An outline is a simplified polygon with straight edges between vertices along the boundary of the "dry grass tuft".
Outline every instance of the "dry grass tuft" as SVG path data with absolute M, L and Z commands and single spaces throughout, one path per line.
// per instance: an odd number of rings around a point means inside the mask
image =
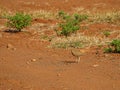
M 107 45 L 105 44 L 111 41 L 111 40 L 107 38 L 99 38 L 95 36 L 89 37 L 91 36 L 86 36 L 82 34 L 78 33 L 80 34 L 73 35 L 66 38 L 67 37 L 57 37 L 53 39 L 52 38 L 51 45 L 52 47 L 65 48 L 71 47 L 78 48 L 89 47 L 97 45 Z
M 26 13 L 31 14 L 33 18 L 38 18 L 51 19 L 55 19 L 55 18 L 57 14 L 51 11 L 39 10 L 35 11 L 31 11 Z
M 110 11 L 112 12 L 99 13 L 97 13 L 89 15 L 90 17 L 91 22 L 96 23 L 107 23 L 105 22 L 110 23 L 119 24 L 120 22 L 120 11 Z

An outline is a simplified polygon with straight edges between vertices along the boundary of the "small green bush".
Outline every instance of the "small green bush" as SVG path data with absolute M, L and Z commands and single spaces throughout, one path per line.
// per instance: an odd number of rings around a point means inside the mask
M 103 50 L 107 53 L 114 51 L 111 49 L 113 48 L 108 47 L 110 48 L 106 48 Z
M 77 32 L 75 31 L 79 30 L 80 26 L 79 28 L 78 22 L 77 24 L 75 21 L 68 21 L 70 22 L 62 23 L 59 25 L 61 29 L 62 29 L 60 33 L 61 35 L 65 35 L 66 37 L 72 33 Z
M 64 17 L 65 16 L 65 12 L 64 11 L 60 11 L 59 13 L 58 11 L 58 16 L 60 17 Z
M 32 19 L 30 15 L 21 13 L 17 13 L 13 16 L 9 16 L 8 19 L 7 25 L 8 27 L 16 29 L 18 31 L 20 31 L 27 26 L 30 25 Z
M 59 24 L 59 28 L 61 29 L 60 33 L 59 31 L 60 35 L 63 35 L 67 37 L 68 36 L 73 33 L 74 33 L 78 30 L 80 29 L 80 24 L 79 26 L 80 22 L 81 22 L 86 19 L 87 19 L 88 16 L 86 15 L 78 15 L 80 14 L 69 15 L 62 11 L 60 12 L 59 13 L 59 17 L 63 19 L 63 21 Z
M 79 14 L 81 15 L 77 14 L 74 14 L 75 19 L 79 21 L 80 22 L 84 21 L 84 20 L 88 19 L 88 15 L 84 14 Z
M 65 20 L 69 20 L 71 17 L 71 16 L 63 11 L 61 11 L 58 13 L 58 17 L 61 19 Z
M 108 48 L 105 48 L 105 52 L 111 52 L 116 53 L 120 53 L 120 40 L 118 39 L 116 39 L 112 41 L 108 46 Z
M 103 34 L 107 37 L 110 35 L 110 31 L 104 31 Z

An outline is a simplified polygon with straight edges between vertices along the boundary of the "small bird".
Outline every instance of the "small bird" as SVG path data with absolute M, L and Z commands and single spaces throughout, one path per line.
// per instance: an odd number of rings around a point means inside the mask
M 89 50 L 83 49 L 79 50 L 77 49 L 72 49 L 71 51 L 72 55 L 76 57 L 77 58 L 76 61 L 78 64 L 80 61 L 80 56 L 85 55 L 83 54 Z

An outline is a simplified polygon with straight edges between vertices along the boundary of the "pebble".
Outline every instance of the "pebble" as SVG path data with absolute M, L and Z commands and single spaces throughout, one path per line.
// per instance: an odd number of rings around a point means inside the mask
M 10 48 L 14 51 L 17 49 L 15 48 Z
M 63 88 L 63 90 L 68 90 L 68 88 Z
M 106 54 L 105 53 L 104 57 L 108 57 L 110 55 Z
M 15 47 L 11 44 L 7 44 L 7 48 L 9 49 L 16 50 L 16 48 L 13 48 Z
M 98 67 L 99 65 L 98 64 L 94 64 L 93 67 Z
M 13 48 L 13 45 L 11 44 L 7 44 L 7 48 L 9 49 Z
M 34 62 L 38 61 L 35 59 L 30 60 L 33 62 Z
M 26 62 L 26 64 L 30 64 L 30 62 Z
M 56 75 L 59 77 L 62 75 L 59 73 Z

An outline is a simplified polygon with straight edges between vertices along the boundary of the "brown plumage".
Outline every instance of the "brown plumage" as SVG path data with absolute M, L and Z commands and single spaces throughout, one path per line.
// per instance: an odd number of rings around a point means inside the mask
M 80 49 L 72 49 L 71 51 L 72 55 L 76 57 L 77 58 L 76 61 L 78 64 L 80 61 L 80 56 L 84 55 L 86 51 L 87 52 L 89 50 L 84 49 L 78 50 Z

